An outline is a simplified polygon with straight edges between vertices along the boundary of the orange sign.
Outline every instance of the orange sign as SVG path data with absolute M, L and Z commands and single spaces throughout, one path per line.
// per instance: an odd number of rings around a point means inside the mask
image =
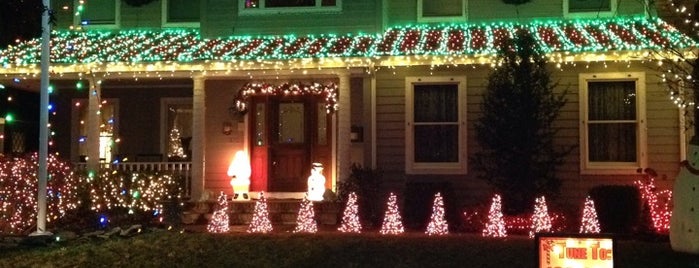
M 569 235 L 541 234 L 536 238 L 539 258 L 539 268 L 610 268 L 614 266 L 614 242 L 612 238 L 603 236 L 594 235 L 590 236 L 580 235 Z

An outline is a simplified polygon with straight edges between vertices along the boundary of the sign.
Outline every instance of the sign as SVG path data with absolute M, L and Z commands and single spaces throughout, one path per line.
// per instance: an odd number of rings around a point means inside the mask
M 611 236 L 583 234 L 537 234 L 536 239 L 539 268 L 609 268 L 614 267 L 614 241 Z

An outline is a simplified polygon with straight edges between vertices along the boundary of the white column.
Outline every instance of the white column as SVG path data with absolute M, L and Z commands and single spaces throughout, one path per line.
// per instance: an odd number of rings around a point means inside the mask
M 100 132 L 101 116 L 100 112 L 101 98 L 101 83 L 91 81 L 88 99 L 87 134 L 86 132 L 87 139 L 86 143 L 87 147 L 87 165 L 88 171 L 96 173 L 99 167 L 99 160 L 100 140 L 99 142 Z
M 351 105 L 350 76 L 349 72 L 343 72 L 339 74 L 339 107 L 336 115 L 337 119 L 337 178 L 337 182 L 347 179 L 350 173 L 351 162 Z
M 192 152 L 191 193 L 191 200 L 199 200 L 204 192 L 205 157 L 205 145 L 206 141 L 205 120 L 206 105 L 205 100 L 205 76 L 195 76 L 193 79 L 193 101 L 192 136 L 191 144 Z

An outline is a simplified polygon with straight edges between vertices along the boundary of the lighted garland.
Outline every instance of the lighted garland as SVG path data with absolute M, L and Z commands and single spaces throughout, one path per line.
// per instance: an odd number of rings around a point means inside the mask
M 277 65 L 272 61 L 300 59 L 320 59 L 341 57 L 348 62 L 360 59 L 372 60 L 378 56 L 417 56 L 428 55 L 451 56 L 455 55 L 492 57 L 497 52 L 497 47 L 519 29 L 525 29 L 534 35 L 540 49 L 547 52 L 602 53 L 612 50 L 636 51 L 644 49 L 659 49 L 671 44 L 679 48 L 691 47 L 697 44 L 663 21 L 644 18 L 617 18 L 608 20 L 596 19 L 587 20 L 534 22 L 527 24 L 507 23 L 428 25 L 394 27 L 381 34 L 312 35 L 306 36 L 242 36 L 208 39 L 202 38 L 196 30 L 176 29 L 157 30 L 89 31 L 55 31 L 52 38 L 51 61 L 56 64 L 118 63 L 176 62 L 183 63 L 203 61 L 213 61 L 230 62 L 247 61 L 251 63 Z M 34 39 L 11 46 L 0 52 L 0 64 L 7 68 L 40 63 L 40 39 Z
M 337 110 L 338 106 L 337 99 L 337 85 L 333 83 L 323 84 L 318 83 L 304 84 L 298 84 L 284 83 L 280 85 L 275 85 L 267 83 L 246 83 L 239 91 L 234 101 L 234 105 L 237 112 L 244 114 L 248 111 L 250 98 L 254 96 L 278 96 L 282 97 L 289 96 L 308 96 L 308 95 L 324 97 L 325 99 L 326 112 L 329 114 Z

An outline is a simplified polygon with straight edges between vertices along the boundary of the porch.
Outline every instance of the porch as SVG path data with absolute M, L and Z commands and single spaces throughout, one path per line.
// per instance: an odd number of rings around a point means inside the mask
M 182 191 L 182 199 L 189 199 L 191 196 L 192 166 L 192 162 L 118 162 L 114 163 L 104 163 L 100 164 L 100 168 L 117 171 L 138 172 L 161 172 L 170 174 L 177 178 L 181 178 Z M 88 170 L 88 164 L 84 162 L 77 163 L 72 163 L 77 170 Z

